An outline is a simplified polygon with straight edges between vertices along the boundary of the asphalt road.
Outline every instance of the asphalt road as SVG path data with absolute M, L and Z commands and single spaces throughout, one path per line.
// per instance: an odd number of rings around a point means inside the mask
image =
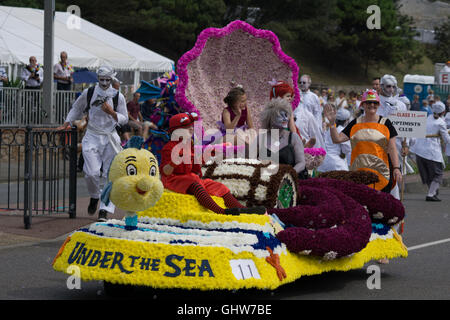
M 261 300 L 298 300 L 450 300 L 450 187 L 440 189 L 440 197 L 443 201 L 439 203 L 424 202 L 425 194 L 407 193 L 404 200 L 407 214 L 404 236 L 406 246 L 410 249 L 408 259 L 393 259 L 389 264 L 381 266 L 374 262 L 367 264 L 364 268 L 347 272 L 333 272 L 302 278 L 290 284 L 285 285 L 273 291 L 245 290 L 234 292 L 204 292 L 173 290 L 154 290 L 147 288 L 136 288 L 128 294 L 127 299 L 148 299 L 154 301 L 186 301 L 187 304 L 202 301 L 212 301 L 223 303 L 230 300 L 249 301 L 254 299 Z M 68 289 L 66 283 L 68 276 L 52 270 L 51 263 L 64 239 L 59 239 L 31 244 L 0 247 L 0 300 L 108 300 L 112 298 L 105 294 L 102 281 L 81 282 L 81 289 Z M 370 265 L 380 266 L 381 275 L 380 288 L 369 289 L 367 283 L 369 276 L 367 269 Z

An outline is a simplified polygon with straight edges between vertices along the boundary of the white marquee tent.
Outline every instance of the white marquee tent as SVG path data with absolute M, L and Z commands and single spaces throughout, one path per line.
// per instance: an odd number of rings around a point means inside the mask
M 111 66 L 118 71 L 134 71 L 134 83 L 138 84 L 140 72 L 165 72 L 173 69 L 174 61 L 145 48 L 81 18 L 80 21 L 79 28 L 70 28 L 75 25 L 66 22 L 74 16 L 67 12 L 55 12 L 54 27 L 54 62 L 58 63 L 60 51 L 67 51 L 69 58 L 69 63 L 75 67 L 93 69 L 106 64 Z M 38 62 L 43 63 L 44 21 L 44 11 L 38 9 L 0 6 L 0 64 L 14 66 L 28 64 L 30 56 L 36 56 Z

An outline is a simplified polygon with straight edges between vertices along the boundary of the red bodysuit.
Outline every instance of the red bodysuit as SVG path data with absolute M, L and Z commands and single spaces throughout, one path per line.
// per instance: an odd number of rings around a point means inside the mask
M 175 192 L 186 194 L 189 188 L 193 183 L 197 183 L 203 186 L 206 191 L 211 195 L 221 197 L 222 197 L 231 191 L 223 184 L 209 179 L 202 179 L 201 164 L 194 164 L 194 148 L 191 142 L 191 148 L 190 163 L 181 163 L 177 165 L 173 163 L 171 158 L 172 150 L 181 142 L 175 141 L 168 141 L 161 151 L 161 163 L 160 168 L 161 176 L 161 180 L 165 188 Z M 163 167 L 168 164 L 175 168 L 174 169 L 171 175 L 164 175 Z

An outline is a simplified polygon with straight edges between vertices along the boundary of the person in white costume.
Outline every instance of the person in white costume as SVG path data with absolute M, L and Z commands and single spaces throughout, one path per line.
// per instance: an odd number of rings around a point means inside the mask
M 88 191 L 91 197 L 88 209 L 88 213 L 92 216 L 96 212 L 101 193 L 101 185 L 105 183 L 109 169 L 110 164 L 115 155 L 122 150 L 119 136 L 116 130 L 116 126 L 120 125 L 124 125 L 128 123 L 128 114 L 126 105 L 126 101 L 123 95 L 111 86 L 112 80 L 116 75 L 111 67 L 107 66 L 98 68 L 97 75 L 99 82 L 94 87 L 93 92 L 86 88 L 72 106 L 63 125 L 56 130 L 64 130 L 68 128 L 73 121 L 81 119 L 84 114 L 88 113 L 88 124 L 87 129 L 82 141 L 82 151 L 84 159 L 84 165 L 85 179 Z M 113 213 L 116 207 L 110 202 L 108 206 L 101 202 L 98 217 L 99 221 L 106 221 L 107 213 Z M 93 93 L 88 106 L 89 92 Z M 116 98 L 117 107 L 114 102 Z
M 398 94 L 402 90 L 398 88 L 396 77 L 392 75 L 386 74 L 380 80 L 380 105 L 377 111 L 377 114 L 383 117 L 387 117 L 396 113 L 399 111 L 407 111 L 408 109 L 405 103 L 404 103 L 399 99 Z M 396 140 L 396 144 L 398 152 L 399 159 L 402 167 L 402 155 L 407 156 L 408 151 L 407 147 L 409 142 L 410 141 L 400 138 Z M 391 193 L 395 198 L 400 199 L 400 195 L 398 183 L 392 188 Z M 401 172 L 411 171 L 412 168 L 405 165 L 406 168 L 401 168 Z
M 301 105 L 298 107 L 303 107 L 313 114 L 317 124 L 321 131 L 322 131 L 323 118 L 322 114 L 323 108 L 321 107 L 319 97 L 314 93 L 310 91 L 311 80 L 310 76 L 305 74 L 300 79 L 300 97 Z
M 447 157 L 447 162 L 450 163 L 450 144 L 446 144 L 446 145 L 445 153 Z M 450 112 L 447 112 L 446 117 L 445 115 L 445 120 L 447 128 L 448 129 L 450 129 Z
M 351 145 L 350 141 L 342 142 L 344 143 L 334 144 L 331 138 L 330 132 L 330 128 L 328 126 L 325 132 L 324 131 L 326 150 L 326 155 L 323 163 L 316 169 L 320 172 L 324 172 L 338 170 L 349 170 L 349 166 L 346 158 L 351 156 Z M 336 121 L 337 131 L 341 132 L 347 124 L 351 116 L 350 110 L 343 108 L 339 108 L 336 114 Z
M 443 177 L 443 170 L 445 165 L 441 147 L 441 138 L 447 146 L 450 144 L 450 136 L 443 116 L 445 113 L 445 106 L 442 102 L 438 101 L 431 106 L 433 114 L 427 117 L 427 128 L 426 132 L 427 136 L 433 135 L 434 137 L 412 139 L 411 144 L 411 152 L 415 153 L 420 176 L 423 184 L 427 184 L 429 189 L 426 197 L 426 201 L 442 201 L 437 197 L 439 187 Z
M 302 138 L 306 141 L 312 141 L 316 140 L 313 146 L 315 148 L 321 148 L 325 149 L 325 144 L 322 131 L 318 125 L 312 113 L 307 110 L 302 104 L 301 100 L 300 103 L 294 111 L 295 126 L 299 129 Z
M 395 77 L 391 75 L 386 74 L 381 78 L 380 83 L 380 105 L 376 114 L 386 117 L 397 112 L 398 111 L 407 110 L 407 106 L 398 98 L 399 89 L 397 85 L 397 81 Z

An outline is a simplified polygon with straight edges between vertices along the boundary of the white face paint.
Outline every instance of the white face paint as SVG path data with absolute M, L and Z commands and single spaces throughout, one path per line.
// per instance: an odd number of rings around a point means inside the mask
M 381 85 L 382 93 L 384 96 L 391 97 L 397 94 L 397 90 L 398 90 L 396 81 L 394 79 L 387 77 L 383 77 Z
M 281 110 L 277 117 L 273 120 L 272 126 L 275 128 L 280 129 L 287 128 L 289 119 L 288 114 L 283 110 L 282 112 Z
M 300 84 L 300 89 L 305 92 L 309 89 L 311 83 L 309 77 L 305 76 L 301 76 L 299 84 Z
M 101 89 L 106 90 L 110 87 L 112 80 L 111 78 L 107 77 L 100 77 L 98 78 L 99 82 L 99 85 Z

